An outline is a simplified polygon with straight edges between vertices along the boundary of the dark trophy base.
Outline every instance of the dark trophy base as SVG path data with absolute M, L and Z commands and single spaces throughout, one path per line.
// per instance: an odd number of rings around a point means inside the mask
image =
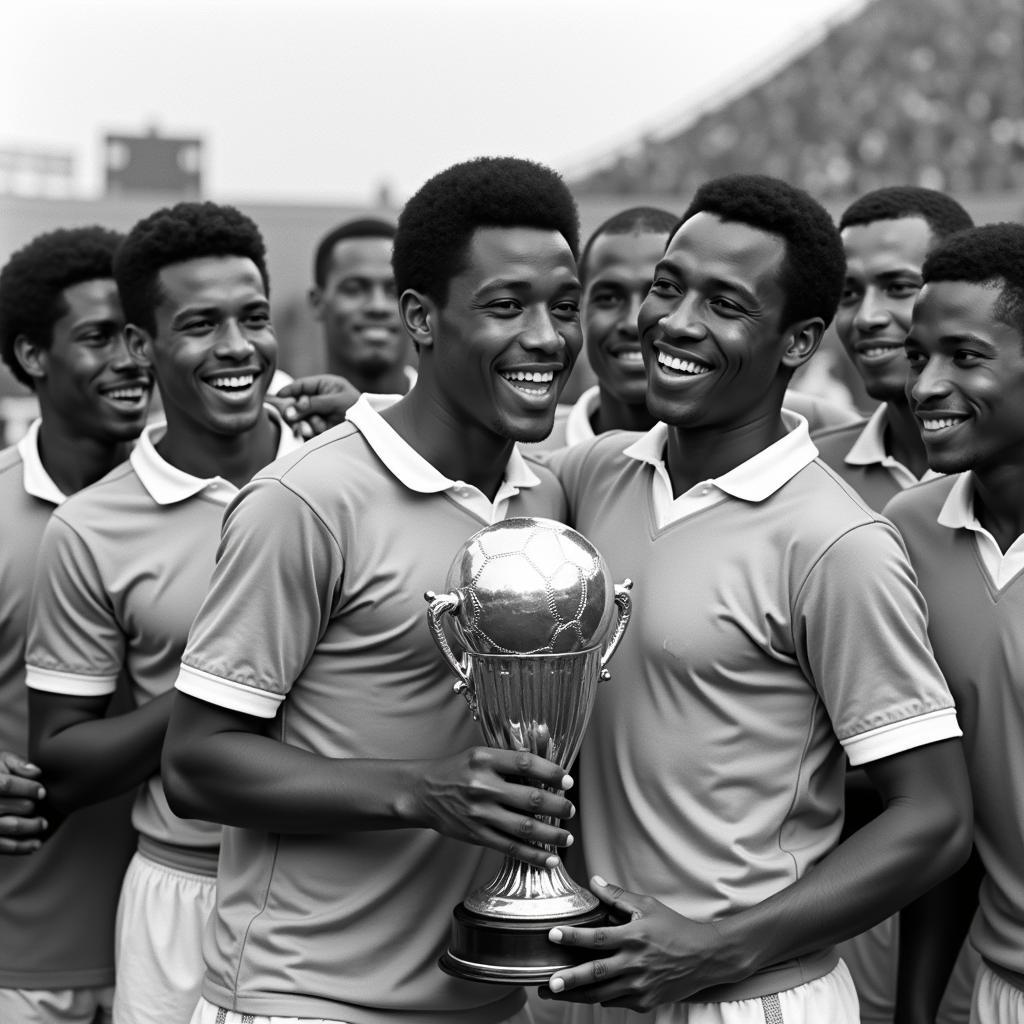
M 604 906 L 574 917 L 516 921 L 481 915 L 468 910 L 461 904 L 454 909 L 451 941 L 448 949 L 438 962 L 442 970 L 451 975 L 476 981 L 515 985 L 545 984 L 554 972 L 593 959 L 593 950 L 559 946 L 548 939 L 548 932 L 555 927 L 598 927 L 610 923 L 609 914 Z

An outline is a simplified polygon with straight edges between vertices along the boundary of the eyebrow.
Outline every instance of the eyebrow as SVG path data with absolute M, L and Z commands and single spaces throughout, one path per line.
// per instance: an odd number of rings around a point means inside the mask
M 732 292 L 740 296 L 747 304 L 759 310 L 764 303 L 745 287 L 735 281 L 720 277 L 712 276 L 707 279 L 707 283 L 713 288 Z M 682 276 L 679 267 L 666 258 L 657 263 L 654 273 L 656 277 L 659 272 L 667 270 L 677 276 Z
M 473 293 L 473 298 L 478 298 L 492 292 L 506 290 L 521 292 L 528 292 L 534 288 L 534 282 L 513 279 L 499 278 L 487 282 Z M 581 287 L 579 280 L 574 277 L 565 281 L 558 289 L 559 291 L 572 290 L 580 291 Z

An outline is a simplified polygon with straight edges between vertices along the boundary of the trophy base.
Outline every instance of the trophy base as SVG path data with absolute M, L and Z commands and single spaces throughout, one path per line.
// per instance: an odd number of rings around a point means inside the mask
M 548 939 L 548 932 L 555 927 L 598 927 L 611 922 L 605 906 L 571 917 L 522 920 L 508 920 L 478 914 L 460 905 L 454 909 L 451 941 L 448 949 L 439 959 L 438 964 L 445 973 L 470 980 L 511 985 L 545 984 L 554 972 L 593 959 L 592 950 L 557 946 Z

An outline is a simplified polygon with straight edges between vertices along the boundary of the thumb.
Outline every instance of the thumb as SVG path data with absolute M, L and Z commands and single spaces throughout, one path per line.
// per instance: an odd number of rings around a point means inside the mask
M 646 898 L 640 894 L 630 892 L 615 884 L 607 882 L 601 875 L 593 875 L 590 880 L 591 890 L 604 902 L 612 906 L 627 920 L 634 920 L 643 916 L 642 905 Z

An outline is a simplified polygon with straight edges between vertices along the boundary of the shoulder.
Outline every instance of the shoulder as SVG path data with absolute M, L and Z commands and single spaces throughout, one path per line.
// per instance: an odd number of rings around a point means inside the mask
M 0 450 L 0 473 L 4 473 L 21 466 L 22 459 L 17 445 L 13 445 Z
M 871 522 L 885 522 L 879 513 L 868 504 L 861 495 L 844 477 L 819 456 L 794 476 L 787 488 L 792 488 L 794 498 L 805 507 L 807 514 L 804 520 L 840 526 Z
M 370 467 L 378 461 L 358 429 L 350 422 L 344 422 L 310 440 L 294 451 L 282 456 L 255 474 L 252 482 L 276 480 L 299 492 L 310 490 L 314 492 L 327 485 L 337 486 L 337 472 L 349 473 L 355 467 Z M 346 475 L 346 483 L 351 479 Z
M 802 392 L 790 390 L 786 392 L 783 402 L 783 407 L 804 417 L 808 422 L 808 427 L 812 433 L 825 428 L 832 428 L 858 422 L 860 418 L 857 412 L 846 407 Z
M 840 459 L 846 455 L 865 427 L 867 420 L 863 418 L 840 426 L 835 426 L 813 431 L 811 439 L 819 451 L 821 458 L 831 462 L 833 458 Z
M 111 513 L 129 504 L 134 505 L 140 497 L 149 498 L 130 462 L 124 462 L 96 482 L 69 496 L 53 513 L 53 518 L 79 528 L 84 528 L 95 522 L 108 524 Z
M 900 492 L 889 501 L 883 510 L 884 516 L 898 523 L 908 523 L 918 520 L 935 521 L 950 492 L 959 477 L 955 475 L 937 478 L 914 485 Z

